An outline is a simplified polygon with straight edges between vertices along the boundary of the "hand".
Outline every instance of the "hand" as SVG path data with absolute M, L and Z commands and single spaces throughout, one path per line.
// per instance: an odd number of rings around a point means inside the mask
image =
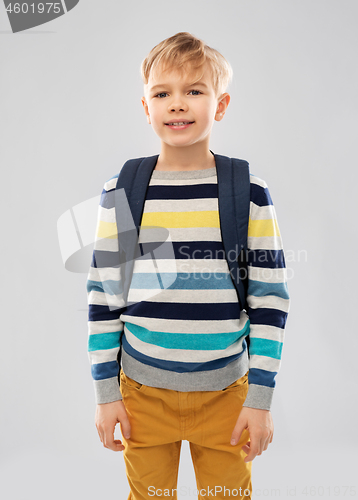
M 242 433 L 244 429 L 248 429 L 250 438 L 250 440 L 241 448 L 247 455 L 244 460 L 244 462 L 251 462 L 257 455 L 261 455 L 272 441 L 274 428 L 271 413 L 269 410 L 258 409 L 247 407 L 243 407 L 238 418 L 231 437 L 231 444 L 236 445 L 239 441 Z
M 115 451 L 123 451 L 125 448 L 120 440 L 114 440 L 114 433 L 116 424 L 119 422 L 121 427 L 121 431 L 124 438 L 128 439 L 130 438 L 131 428 L 125 406 L 122 400 L 118 400 L 110 403 L 102 404 L 97 404 L 95 419 L 95 424 L 101 441 L 105 447 Z

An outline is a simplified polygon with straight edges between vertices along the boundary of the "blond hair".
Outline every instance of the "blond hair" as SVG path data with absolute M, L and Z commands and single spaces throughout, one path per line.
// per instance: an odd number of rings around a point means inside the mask
M 195 76 L 193 83 L 200 79 L 205 69 L 204 67 L 207 62 L 211 69 L 213 86 L 217 97 L 224 93 L 228 85 L 232 79 L 233 73 L 231 65 L 217 50 L 210 47 L 202 40 L 187 32 L 179 32 L 156 45 L 142 62 L 140 70 L 143 82 L 146 86 L 149 80 L 150 72 L 154 72 L 160 67 L 163 72 L 167 70 L 176 69 L 182 74 L 189 69 L 191 74 Z

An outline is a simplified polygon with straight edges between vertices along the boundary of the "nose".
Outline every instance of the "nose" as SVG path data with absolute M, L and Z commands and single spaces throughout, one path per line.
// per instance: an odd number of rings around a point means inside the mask
M 180 96 L 173 96 L 173 98 L 168 107 L 168 110 L 172 112 L 181 111 L 186 111 L 188 108 L 187 104 L 186 104 Z
M 172 112 L 180 111 L 184 111 L 183 107 L 177 106 L 173 107 L 171 109 Z

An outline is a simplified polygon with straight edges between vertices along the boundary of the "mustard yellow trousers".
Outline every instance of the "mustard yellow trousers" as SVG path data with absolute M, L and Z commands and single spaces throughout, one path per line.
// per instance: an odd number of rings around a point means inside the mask
M 248 431 L 244 430 L 237 446 L 230 445 L 230 438 L 248 391 L 248 373 L 223 390 L 186 392 L 152 387 L 139 383 L 125 375 L 121 368 L 120 376 L 121 390 L 131 427 L 131 437 L 127 440 L 123 438 L 124 449 L 123 453 L 130 490 L 128 500 L 148 500 L 159 497 L 177 499 L 177 482 L 181 444 L 181 440 L 188 440 L 196 478 L 197 489 L 194 493 L 199 500 L 216 499 L 251 499 L 252 492 L 251 473 L 251 464 L 243 461 L 247 455 L 240 449 L 249 439 Z M 191 500 L 195 498 L 191 489 Z

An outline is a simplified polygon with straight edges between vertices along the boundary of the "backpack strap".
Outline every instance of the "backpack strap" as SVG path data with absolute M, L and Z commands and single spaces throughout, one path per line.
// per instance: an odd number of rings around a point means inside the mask
M 123 286 L 123 296 L 126 305 L 134 266 L 134 259 L 138 258 L 141 254 L 138 243 L 139 234 L 139 230 L 147 189 L 152 172 L 156 164 L 159 154 L 154 156 L 131 159 L 125 162 L 119 174 L 115 191 L 115 210 L 118 235 L 119 257 L 121 268 L 121 278 Z
M 219 200 L 219 213 L 228 215 L 226 219 L 220 218 L 220 224 L 222 235 L 222 239 L 230 271 L 238 296 L 241 309 L 247 309 L 247 305 L 246 301 L 248 278 L 247 265 L 247 239 L 250 204 L 250 180 L 249 165 L 247 161 L 215 154 L 210 150 L 214 154 L 216 163 L 218 180 Z

